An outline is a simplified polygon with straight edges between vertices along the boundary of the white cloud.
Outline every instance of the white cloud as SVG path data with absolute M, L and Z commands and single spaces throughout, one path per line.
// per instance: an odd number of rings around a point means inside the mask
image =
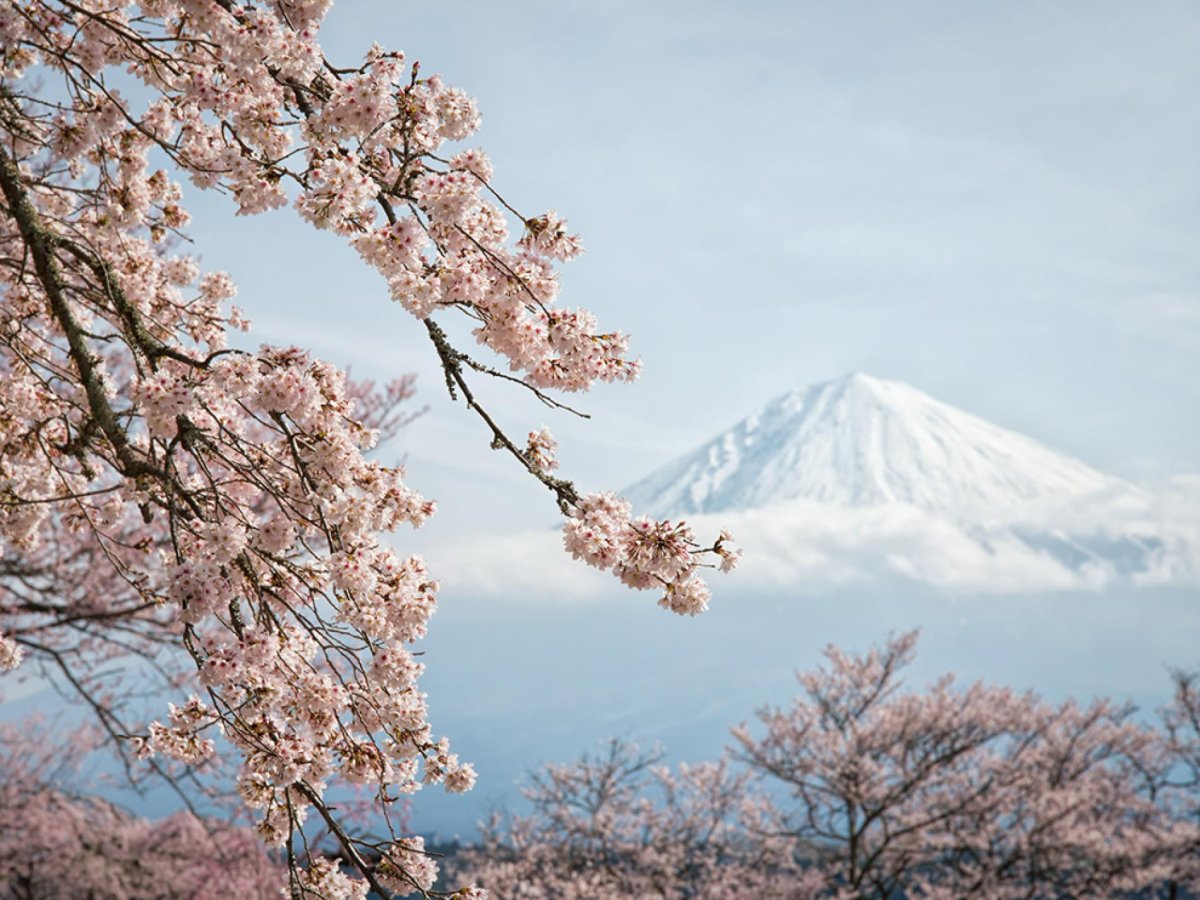
M 1187 586 L 1200 584 L 1200 507 L 1191 491 L 1157 494 L 1129 491 L 1085 498 L 1069 506 L 1031 511 L 1020 519 L 983 525 L 961 524 L 905 504 L 853 507 L 798 501 L 756 510 L 695 517 L 690 521 L 701 538 L 727 526 L 745 551 L 744 565 L 729 579 L 740 589 L 782 587 L 818 591 L 837 586 L 901 581 L 917 583 L 958 593 L 997 594 L 1100 589 L 1115 586 Z M 566 557 L 557 532 L 532 532 L 478 541 L 468 548 L 439 548 L 428 553 L 432 565 L 450 589 L 533 602 L 588 601 L 612 595 L 612 580 Z

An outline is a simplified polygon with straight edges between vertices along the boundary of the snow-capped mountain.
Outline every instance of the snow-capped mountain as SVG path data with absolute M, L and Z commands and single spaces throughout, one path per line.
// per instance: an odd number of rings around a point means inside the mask
M 1142 587 L 1194 589 L 1200 582 L 1200 474 L 1148 490 L 1099 471 L 1028 438 L 945 404 L 905 384 L 854 374 L 776 398 L 753 415 L 622 492 L 637 514 L 687 521 L 698 541 L 706 542 L 726 528 L 745 552 L 744 564 L 728 581 L 739 590 L 827 593 L 847 585 L 926 586 L 955 593 L 1000 595 Z M 456 588 L 527 597 L 608 597 L 612 579 L 585 572 L 565 554 L 556 529 L 507 535 L 457 548 L 439 566 Z
M 750 417 L 624 491 L 637 512 L 663 518 L 686 518 L 733 529 L 763 570 L 790 584 L 817 578 L 839 580 L 899 574 L 917 581 L 970 589 L 1018 590 L 1030 585 L 1054 587 L 1102 586 L 1118 579 L 1157 584 L 1194 583 L 1200 576 L 1200 505 L 1174 493 L 1149 492 L 1050 449 L 1036 441 L 938 401 L 908 385 L 856 373 L 778 397 Z
M 1031 439 L 940 402 L 905 384 L 857 373 L 785 394 L 692 452 L 658 470 L 625 492 L 637 510 L 662 518 L 730 510 L 747 510 L 797 499 L 855 507 L 902 503 L 957 519 L 1004 518 L 1035 506 L 1043 507 L 1087 495 L 1136 491 L 1132 486 L 1052 450 Z

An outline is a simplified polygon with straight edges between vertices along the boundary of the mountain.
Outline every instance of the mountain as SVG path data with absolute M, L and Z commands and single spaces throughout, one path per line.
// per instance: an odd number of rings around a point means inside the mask
M 1149 492 L 1011 431 L 939 401 L 906 384 L 857 373 L 778 396 L 755 413 L 624 491 L 637 512 L 661 518 L 705 518 L 731 528 L 764 570 L 789 583 L 902 575 L 912 580 L 957 588 L 1017 592 L 1030 588 L 1100 587 L 1119 581 L 1143 584 L 1195 584 L 1200 577 L 1200 504 L 1173 491 Z
M 624 491 L 636 514 L 686 520 L 701 543 L 727 528 L 745 553 L 743 564 L 724 588 L 771 596 L 813 593 L 825 598 L 872 584 L 890 592 L 930 588 L 954 593 L 1013 596 L 1117 589 L 1194 589 L 1200 585 L 1200 474 L 1148 490 L 1104 473 L 1027 437 L 940 402 L 905 384 L 855 374 L 779 396 L 747 418 Z M 563 552 L 560 534 L 550 529 L 455 545 L 436 563 L 450 589 L 484 592 L 491 596 L 611 598 L 611 579 L 585 572 Z
M 795 499 L 855 508 L 900 502 L 959 520 L 1007 518 L 1034 507 L 1043 508 L 1089 495 L 1136 492 L 1136 488 L 1018 434 L 936 400 L 905 384 L 858 373 L 784 394 L 692 452 L 663 467 L 625 491 L 637 510 L 663 518 L 731 510 L 749 510 Z

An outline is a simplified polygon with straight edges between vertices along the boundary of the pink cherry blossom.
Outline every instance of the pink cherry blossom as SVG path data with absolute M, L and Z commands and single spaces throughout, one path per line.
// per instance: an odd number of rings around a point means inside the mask
M 330 0 L 71 0 L 12 0 L 0 7 L 0 113 L 6 137 L 0 154 L 0 551 L 0 670 L 33 665 L 60 678 L 94 712 L 134 776 L 238 768 L 237 787 L 263 841 L 296 853 L 305 821 L 325 823 L 359 882 L 325 866 L 291 864 L 293 884 L 359 897 L 363 887 L 427 890 L 434 867 L 415 840 L 397 833 L 388 814 L 397 798 L 434 784 L 456 793 L 472 788 L 477 774 L 433 728 L 412 645 L 426 635 L 437 605 L 438 579 L 391 534 L 426 523 L 437 507 L 408 483 L 405 472 L 368 454 L 407 419 L 401 405 L 412 389 L 357 387 L 335 366 L 294 345 L 231 350 L 230 331 L 248 329 L 230 274 L 204 271 L 180 238 L 189 223 L 181 182 L 232 197 L 241 216 L 283 209 L 349 243 L 428 336 L 450 392 L 486 423 L 495 445 L 548 490 L 565 517 L 568 550 L 636 587 L 661 590 L 666 608 L 693 615 L 709 602 L 700 569 L 729 566 L 728 537 L 702 545 L 685 524 L 634 520 L 627 505 L 604 495 L 581 496 L 555 469 L 555 443 L 547 430 L 515 443 L 471 390 L 476 378 L 499 378 L 557 407 L 554 392 L 582 392 L 597 381 L 633 381 L 640 368 L 623 333 L 602 326 L 592 311 L 560 307 L 559 263 L 578 255 L 582 245 L 558 213 L 524 216 L 495 189 L 494 164 L 482 149 L 459 147 L 481 123 L 474 99 L 396 52 L 374 45 L 347 67 L 326 59 L 318 37 Z M 346 832 L 325 797 L 339 781 L 367 786 L 389 833 L 371 855 Z M 134 690 L 115 674 L 130 655 L 156 674 L 176 707 L 147 723 L 129 712 Z M 453 345 L 439 321 L 465 314 L 489 362 Z

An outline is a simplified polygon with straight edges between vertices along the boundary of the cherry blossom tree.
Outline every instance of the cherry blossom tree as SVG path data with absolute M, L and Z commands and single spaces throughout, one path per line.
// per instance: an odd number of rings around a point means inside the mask
M 656 765 L 660 757 L 617 742 L 603 755 L 545 769 L 528 785 L 529 814 L 490 822 L 482 845 L 460 856 L 461 876 L 486 882 L 499 898 L 666 897 L 862 898 L 919 897 L 1055 898 L 1135 896 L 1144 891 L 1172 893 L 1192 884 L 1197 863 L 1196 782 L 1197 708 L 1193 679 L 1182 677 L 1164 728 L 1131 719 L 1130 710 L 1108 702 L 1050 704 L 1031 694 L 978 683 L 961 688 L 947 675 L 920 692 L 904 690 L 900 675 L 913 658 L 916 636 L 911 632 L 859 656 L 828 648 L 828 666 L 798 675 L 803 691 L 790 707 L 762 709 L 758 728 L 738 726 L 731 756 L 717 763 L 681 767 L 674 773 Z
M 81 896 L 127 900 L 220 898 L 233 896 L 262 900 L 278 897 L 286 882 L 286 870 L 268 857 L 253 831 L 214 819 L 202 819 L 186 809 L 157 822 L 135 816 L 96 796 L 70 789 L 95 743 L 86 729 L 55 737 L 43 723 L 0 726 L 0 813 L 6 826 L 0 830 L 0 897 L 24 900 L 73 900 Z
M 712 898 L 794 898 L 814 896 L 818 886 L 814 873 L 807 873 L 795 864 L 789 842 L 765 840 L 749 835 L 741 825 L 748 798 L 749 771 L 733 772 L 728 761 L 678 766 L 674 771 L 660 764 L 661 752 L 643 752 L 635 745 L 613 740 L 597 756 L 586 755 L 573 764 L 546 766 L 523 791 L 532 811 L 509 819 L 496 815 L 484 827 L 482 843 L 462 853 L 454 864 L 466 877 L 486 885 L 496 897 L 541 900 L 605 897 Z
M 1190 826 L 1179 830 L 1174 851 L 1170 856 L 1170 897 L 1183 896 L 1179 892 L 1182 887 L 1194 894 L 1200 891 L 1200 673 L 1180 670 L 1173 673 L 1174 691 L 1172 701 L 1161 713 L 1172 765 L 1166 770 L 1158 791 L 1157 802 L 1168 807 L 1174 817 Z
M 112 740 L 141 760 L 202 766 L 225 744 L 240 760 L 237 789 L 264 841 L 286 853 L 292 896 L 430 895 L 438 870 L 420 838 L 399 833 L 398 803 L 425 784 L 468 791 L 476 774 L 430 726 L 413 644 L 424 636 L 437 601 L 437 576 L 384 538 L 401 526 L 421 526 L 436 508 L 406 483 L 403 470 L 369 457 L 403 390 L 358 391 L 338 368 L 295 346 L 236 349 L 229 334 L 247 328 L 228 274 L 202 271 L 180 238 L 189 221 L 180 180 L 228 195 L 244 215 L 291 205 L 303 220 L 348 241 L 428 336 L 450 392 L 485 423 L 493 443 L 546 488 L 564 515 L 566 551 L 638 590 L 658 590 L 662 607 L 697 615 L 710 600 L 702 567 L 733 568 L 738 558 L 727 533 L 703 546 L 685 523 L 636 519 L 628 503 L 611 494 L 582 495 L 555 471 L 553 436 L 542 430 L 516 441 L 476 398 L 473 378 L 500 378 L 559 408 L 557 394 L 638 375 L 623 333 L 601 329 L 592 312 L 559 306 L 557 265 L 582 249 L 557 212 L 523 216 L 493 188 L 493 165 L 483 150 L 453 146 L 473 134 L 480 116 L 468 95 L 377 44 L 349 67 L 326 60 L 317 37 L 330 0 L 6 0 L 0 7 L 0 463 L 0 669 L 15 670 L 28 658 L 52 669 L 91 705 Z M 125 653 L 156 662 L 163 644 L 179 647 L 192 667 L 189 698 L 177 671 L 163 671 L 177 695 L 165 720 L 135 728 L 95 660 Z M 387 835 L 381 842 L 352 836 L 325 799 L 333 782 L 371 786 Z M 334 834 L 355 875 L 317 856 L 302 864 L 303 823 L 312 814 Z M 458 348 L 441 322 L 464 314 L 489 361 Z M 451 891 L 459 899 L 482 895 L 470 885 Z
M 947 675 L 922 692 L 903 691 L 899 672 L 914 658 L 915 631 L 857 657 L 829 647 L 828 667 L 799 675 L 803 693 L 789 709 L 763 709 L 758 716 L 765 732 L 757 736 L 746 726 L 736 728 L 737 757 L 790 794 L 787 803 L 770 794 L 751 830 L 776 837 L 789 834 L 799 847 L 820 849 L 820 867 L 831 884 L 854 895 L 890 896 L 899 891 L 927 896 L 1053 897 L 1110 896 L 1160 882 L 1168 871 L 1163 867 L 1184 827 L 1155 802 L 1155 790 L 1171 760 L 1159 730 L 1132 721 L 1130 710 L 1099 699 L 1086 708 L 1070 701 L 1056 707 L 1033 695 L 978 683 L 959 689 Z

